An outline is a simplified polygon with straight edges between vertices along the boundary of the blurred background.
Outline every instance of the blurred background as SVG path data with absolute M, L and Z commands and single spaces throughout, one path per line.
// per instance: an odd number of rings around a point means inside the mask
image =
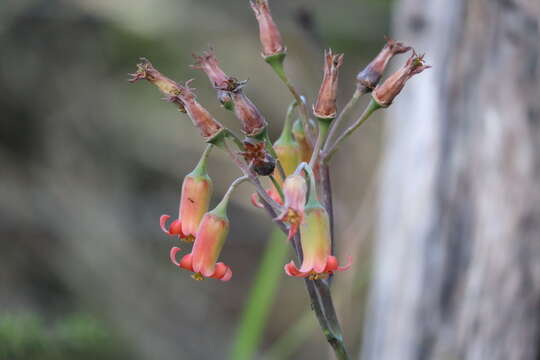
M 248 81 L 247 93 L 270 122 L 272 138 L 278 136 L 291 96 L 261 57 L 257 24 L 247 1 L 162 0 L 158 1 L 46 0 L 7 0 L 0 3 L 0 113 L 0 359 L 170 359 L 226 358 L 232 350 L 235 336 L 273 225 L 263 212 L 250 206 L 249 196 L 254 190 L 245 184 L 234 197 L 230 213 L 232 230 L 221 257 L 235 272 L 230 283 L 211 281 L 196 282 L 169 262 L 168 253 L 175 240 L 162 233 L 157 222 L 161 214 L 177 214 L 180 181 L 195 165 L 205 146 L 188 118 L 162 100 L 159 92 L 147 83 L 130 84 L 126 81 L 141 56 L 148 57 L 161 72 L 180 82 L 192 78 L 200 100 L 216 118 L 235 130 L 239 125 L 232 114 L 219 107 L 205 74 L 191 69 L 192 55 L 213 45 L 226 73 Z M 382 46 L 389 27 L 390 2 L 369 0 L 295 1 L 274 0 L 271 5 L 289 50 L 285 66 L 292 80 L 312 102 L 322 78 L 322 49 L 328 47 L 346 54 L 341 79 L 341 106 L 354 91 L 354 76 Z M 353 348 L 359 347 L 364 294 L 368 270 L 373 183 L 381 146 L 381 123 L 375 119 L 348 144 L 348 152 L 336 156 L 336 204 L 341 252 L 354 254 L 356 266 L 335 283 L 339 306 L 350 311 L 343 319 L 348 340 Z M 279 264 L 279 281 L 258 351 L 260 357 L 278 346 L 277 358 L 309 359 L 324 353 L 328 347 L 308 306 L 308 300 L 302 280 L 287 278 Z M 217 150 L 211 155 L 209 172 L 215 184 L 214 205 L 240 172 Z M 293 345 L 281 342 L 285 331 L 298 323 L 302 331 Z M 292 260 L 292 251 L 283 260 Z
M 161 72 L 178 81 L 192 79 L 201 103 L 229 128 L 239 129 L 232 114 L 219 107 L 205 74 L 190 69 L 192 55 L 213 46 L 226 73 L 248 81 L 246 92 L 268 119 L 272 138 L 277 138 L 291 96 L 260 55 L 257 25 L 247 0 L 139 0 L 3 0 L 0 4 L 0 360 L 69 359 L 333 359 L 311 310 L 302 280 L 286 277 L 281 266 L 293 257 L 263 212 L 250 206 L 250 185 L 241 186 L 230 207 L 231 231 L 221 257 L 235 272 L 230 282 L 195 281 L 172 265 L 167 257 L 174 240 L 161 232 L 158 221 L 160 214 L 177 214 L 181 178 L 192 170 L 205 146 L 188 118 L 163 101 L 155 88 L 143 81 L 132 85 L 126 81 L 141 56 L 147 57 Z M 338 151 L 332 165 L 338 257 L 354 256 L 353 269 L 336 276 L 332 289 L 351 357 L 366 360 L 539 360 L 540 350 L 540 7 L 538 0 L 271 0 L 272 11 L 289 49 L 285 67 L 293 83 L 312 101 L 320 83 L 324 47 L 346 54 L 340 74 L 339 107 L 353 94 L 355 76 L 382 47 L 386 33 L 416 48 L 433 68 L 414 78 L 387 112 L 380 111 Z M 214 205 L 239 173 L 223 153 L 213 151 L 208 169 L 215 186 Z M 391 61 L 394 69 L 405 61 L 402 56 Z

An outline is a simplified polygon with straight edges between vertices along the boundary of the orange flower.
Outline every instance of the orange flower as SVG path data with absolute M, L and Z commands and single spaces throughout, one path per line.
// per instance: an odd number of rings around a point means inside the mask
M 181 250 L 177 247 L 173 247 L 170 252 L 171 261 L 177 266 L 185 269 L 194 273 L 193 278 L 197 280 L 201 280 L 205 278 L 214 278 L 223 281 L 231 280 L 232 272 L 230 268 L 222 262 L 217 262 L 223 246 L 229 231 L 229 221 L 227 215 L 227 205 L 229 197 L 228 193 L 216 207 L 215 209 L 205 214 L 199 226 L 191 253 L 187 254 L 178 263 L 176 255 Z
M 163 231 L 170 235 L 177 235 L 181 238 L 189 242 L 193 242 L 196 236 L 197 230 L 203 216 L 208 210 L 213 188 L 212 182 L 206 171 L 207 166 L 206 163 L 211 147 L 208 147 L 195 169 L 185 177 L 182 186 L 178 220 L 174 220 L 167 229 L 166 224 L 170 217 L 169 215 L 162 215 L 160 218 L 160 225 Z
M 316 117 L 322 119 L 334 119 L 337 111 L 336 102 L 338 79 L 338 69 L 343 63 L 343 54 L 333 54 L 330 48 L 329 50 L 324 53 L 325 58 L 324 73 L 322 83 L 320 87 L 317 100 L 313 108 L 313 112 Z

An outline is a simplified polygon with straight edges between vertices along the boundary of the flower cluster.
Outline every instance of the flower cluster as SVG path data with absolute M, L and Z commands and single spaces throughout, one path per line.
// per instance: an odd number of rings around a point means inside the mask
M 372 100 L 363 116 L 354 123 L 333 142 L 331 138 L 345 116 L 338 114 L 337 101 L 339 71 L 344 59 L 343 54 L 335 54 L 331 49 L 325 50 L 322 81 L 310 115 L 305 101 L 288 79 L 282 65 L 287 52 L 280 32 L 271 14 L 268 0 L 252 0 L 250 4 L 258 21 L 262 55 L 284 82 L 294 98 L 286 114 L 280 137 L 273 144 L 267 131 L 268 123 L 266 119 L 246 93 L 247 83 L 229 75 L 222 69 L 213 48 L 194 56 L 195 62 L 192 67 L 205 73 L 216 93 L 217 99 L 225 109 L 232 111 L 239 121 L 242 138 L 217 120 L 198 102 L 190 80 L 182 84 L 171 79 L 161 73 L 146 59 L 142 59 L 129 81 L 146 80 L 157 87 L 167 100 L 188 116 L 208 146 L 194 170 L 183 178 L 178 217 L 169 223 L 170 215 L 161 215 L 160 226 L 165 233 L 192 244 L 192 250 L 179 259 L 180 247 L 175 246 L 170 249 L 170 261 L 178 267 L 192 272 L 195 279 L 212 278 L 227 282 L 232 276 L 232 268 L 218 261 L 229 231 L 228 202 L 236 186 L 246 180 L 256 188 L 251 200 L 257 208 L 263 208 L 288 236 L 296 251 L 300 267 L 292 261 L 283 266 L 287 275 L 318 281 L 350 267 L 351 261 L 342 267 L 333 253 L 332 210 L 325 199 L 331 198 L 331 190 L 323 185 L 326 172 L 320 171 L 342 140 L 366 120 L 374 110 L 390 106 L 410 78 L 428 68 L 424 61 L 424 56 L 418 56 L 414 50 L 403 67 L 379 84 L 389 62 L 394 56 L 411 51 L 411 47 L 387 38 L 386 43 L 380 52 L 356 77 L 357 85 L 355 96 L 371 93 Z M 207 171 L 207 160 L 213 147 L 224 150 L 242 172 L 242 176 L 233 182 L 220 202 L 211 210 L 213 186 Z

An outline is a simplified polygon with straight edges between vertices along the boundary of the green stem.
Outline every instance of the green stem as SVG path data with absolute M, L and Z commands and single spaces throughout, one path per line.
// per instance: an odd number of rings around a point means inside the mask
M 285 201 L 284 194 L 281 186 L 277 181 L 273 175 L 271 175 L 269 176 L 274 186 L 278 192 L 279 195 L 283 202 Z
M 300 95 L 294 86 L 289 80 L 284 70 L 283 63 L 284 57 L 272 57 L 266 59 L 273 69 L 278 76 L 287 87 L 294 98 L 300 110 L 300 117 L 308 140 L 312 145 L 312 133 L 311 128 L 309 124 L 309 118 L 307 106 L 305 102 Z
M 286 260 L 288 252 L 288 243 L 284 235 L 275 227 L 271 235 L 249 294 L 234 341 L 232 350 L 230 354 L 230 359 L 237 360 L 246 360 L 253 359 L 262 336 L 271 308 L 276 296 L 279 285 L 279 280 L 282 275 L 282 265 Z
M 207 175 L 207 161 L 210 153 L 214 145 L 212 144 L 208 144 L 206 148 L 202 154 L 200 159 L 197 165 L 193 171 L 192 170 L 191 175 L 198 176 L 203 176 Z
M 328 133 L 330 122 L 329 120 L 323 119 L 319 119 L 318 122 L 318 135 L 317 139 L 309 164 L 312 168 L 314 167 L 318 159 L 320 151 Z
M 332 145 L 327 145 L 322 155 L 323 161 L 328 162 L 333 155 L 337 149 L 340 143 L 344 141 L 348 136 L 358 128 L 369 118 L 372 113 L 381 108 L 381 106 L 376 101 L 372 99 L 366 108 L 361 116 L 348 128 L 342 133 Z
M 331 141 L 338 129 L 340 125 L 344 120 L 348 114 L 354 107 L 357 103 L 360 97 L 364 94 L 358 90 L 355 90 L 352 97 L 341 112 L 337 118 L 332 124 L 330 131 L 327 138 L 326 145 Z

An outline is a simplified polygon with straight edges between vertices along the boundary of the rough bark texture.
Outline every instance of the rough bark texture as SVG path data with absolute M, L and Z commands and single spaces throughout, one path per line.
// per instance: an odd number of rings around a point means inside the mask
M 540 360 L 540 0 L 402 0 L 397 9 L 395 37 L 426 53 L 428 61 L 433 67 L 410 82 L 391 108 L 387 119 L 388 141 L 381 186 L 376 261 L 362 356 L 362 360 L 422 360 L 426 359 L 457 360 Z

